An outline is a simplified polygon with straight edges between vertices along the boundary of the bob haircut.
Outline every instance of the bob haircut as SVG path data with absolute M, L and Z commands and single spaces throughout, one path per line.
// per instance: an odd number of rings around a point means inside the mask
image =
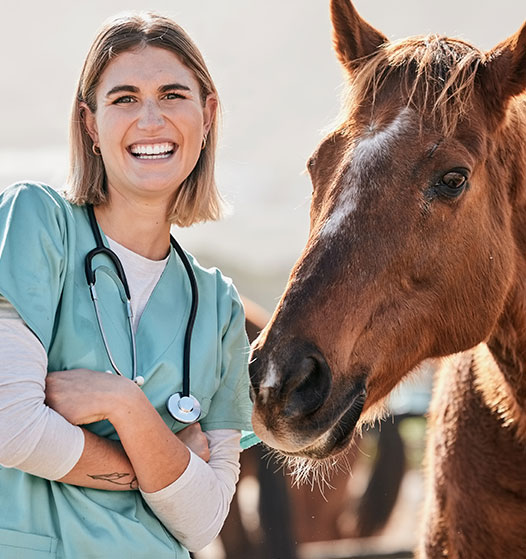
M 92 112 L 96 112 L 96 90 L 102 74 L 109 63 L 121 53 L 147 46 L 153 46 L 173 52 L 193 73 L 199 84 L 202 104 L 211 93 L 217 97 L 217 91 L 201 54 L 193 42 L 183 29 L 169 18 L 149 12 L 141 12 L 119 15 L 106 22 L 92 44 L 82 68 L 70 122 L 70 167 L 67 197 L 72 203 L 79 205 L 89 204 L 100 205 L 109 201 L 103 160 L 92 151 L 92 141 L 84 124 L 82 103 L 86 104 Z M 216 186 L 214 171 L 218 129 L 218 117 L 216 113 L 207 136 L 206 143 L 194 168 L 175 193 L 167 217 L 170 222 L 179 226 L 189 226 L 198 222 L 218 219 L 221 215 L 222 201 Z

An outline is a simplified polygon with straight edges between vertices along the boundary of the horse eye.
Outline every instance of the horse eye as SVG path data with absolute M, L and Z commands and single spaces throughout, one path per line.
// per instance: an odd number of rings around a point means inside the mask
M 467 177 L 462 173 L 455 171 L 453 171 L 446 174 L 442 177 L 442 182 L 449 187 L 453 189 L 457 189 L 463 187 L 467 181 Z
M 455 197 L 460 195 L 464 190 L 467 185 L 468 178 L 467 177 L 467 173 L 460 170 L 451 170 L 442 176 L 437 185 L 436 185 L 441 193 L 447 197 Z

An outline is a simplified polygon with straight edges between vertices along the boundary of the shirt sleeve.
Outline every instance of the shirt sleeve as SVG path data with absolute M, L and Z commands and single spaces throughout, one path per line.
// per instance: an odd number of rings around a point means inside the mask
M 223 330 L 221 334 L 221 381 L 218 389 L 213 395 L 208 413 L 201 423 L 204 431 L 219 429 L 233 429 L 250 432 L 252 430 L 251 421 L 252 405 L 249 396 L 249 386 L 248 361 L 250 348 L 245 329 L 245 319 L 244 310 L 238 294 L 233 285 L 229 283 L 219 304 L 228 309 L 227 314 L 223 310 Z
M 84 435 L 81 428 L 70 424 L 64 418 L 44 404 L 45 392 L 45 379 L 47 372 L 47 356 L 41 343 L 23 322 L 14 308 L 0 296 L 0 426 L 0 464 L 5 467 L 16 468 L 36 476 L 52 480 L 60 479 L 70 471 L 81 456 L 84 446 Z
M 50 188 L 36 183 L 13 185 L 0 194 L 0 294 L 11 303 L 25 323 L 35 334 L 42 344 L 47 353 L 51 344 L 56 313 L 60 300 L 66 266 L 66 220 L 64 203 L 60 196 Z
M 190 451 L 190 461 L 186 469 L 178 479 L 168 486 L 154 493 L 141 492 L 143 497 L 154 513 L 176 539 L 190 551 L 198 551 L 212 541 L 219 533 L 226 518 L 239 476 L 240 431 L 225 429 L 210 431 L 205 434 L 209 442 L 211 460 L 207 463 Z

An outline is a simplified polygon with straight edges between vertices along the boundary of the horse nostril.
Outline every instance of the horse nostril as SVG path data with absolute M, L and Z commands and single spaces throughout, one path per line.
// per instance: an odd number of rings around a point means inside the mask
M 302 417 L 316 412 L 326 401 L 332 386 L 332 377 L 330 369 L 324 357 L 315 345 L 307 341 L 296 338 L 271 347 L 272 351 L 259 348 L 253 351 L 249 367 L 251 386 L 251 397 L 257 409 L 270 419 L 278 414 L 282 414 L 289 418 Z
M 308 356 L 302 358 L 295 372 L 289 376 L 288 381 L 283 388 L 281 396 L 285 399 L 286 403 L 284 410 L 287 416 L 291 417 L 308 415 L 313 413 L 319 409 L 327 399 L 331 386 L 331 375 L 329 367 L 321 353 L 317 352 Z

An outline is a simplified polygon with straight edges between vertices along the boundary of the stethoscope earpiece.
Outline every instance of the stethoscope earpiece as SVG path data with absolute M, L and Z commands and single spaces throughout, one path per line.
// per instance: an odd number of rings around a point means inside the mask
M 175 393 L 168 398 L 166 405 L 171 416 L 176 420 L 182 423 L 189 424 L 196 422 L 199 418 L 201 414 L 201 408 L 197 399 L 191 395 L 187 396 L 183 396 L 182 393 Z

